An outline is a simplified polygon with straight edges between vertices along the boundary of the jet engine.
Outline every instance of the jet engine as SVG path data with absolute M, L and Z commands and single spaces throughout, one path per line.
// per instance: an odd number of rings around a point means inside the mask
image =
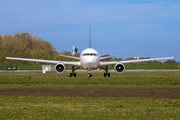
M 64 72 L 65 71 L 65 67 L 64 64 L 58 63 L 57 65 L 56 63 L 55 70 L 58 74 L 59 72 L 59 74 Z
M 121 63 L 117 63 L 114 68 L 117 73 L 121 73 L 125 70 L 125 66 Z

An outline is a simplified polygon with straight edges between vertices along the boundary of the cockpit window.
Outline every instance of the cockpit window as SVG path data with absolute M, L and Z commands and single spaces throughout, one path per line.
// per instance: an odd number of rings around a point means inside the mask
M 96 56 L 96 54 L 94 53 L 89 54 L 92 56 Z
M 84 53 L 83 56 L 89 56 L 89 53 Z
M 96 54 L 94 53 L 84 53 L 83 56 L 96 56 Z

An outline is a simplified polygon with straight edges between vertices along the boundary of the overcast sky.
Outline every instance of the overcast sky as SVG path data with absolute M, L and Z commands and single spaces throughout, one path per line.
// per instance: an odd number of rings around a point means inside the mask
M 34 36 L 38 36 L 52 44 L 58 52 L 67 51 L 71 51 L 71 46 L 79 46 L 79 53 L 89 46 L 89 25 L 91 25 L 91 33 L 92 47 L 98 51 L 100 55 L 108 54 L 113 55 L 119 55 L 123 59 L 136 56 L 143 57 L 147 56 L 152 58 L 161 57 L 169 57 L 174 56 L 176 61 L 180 61 L 180 0 L 105 0 L 35 0 L 0 0 L 0 35 L 9 34 L 13 35 L 19 32 L 29 32 Z

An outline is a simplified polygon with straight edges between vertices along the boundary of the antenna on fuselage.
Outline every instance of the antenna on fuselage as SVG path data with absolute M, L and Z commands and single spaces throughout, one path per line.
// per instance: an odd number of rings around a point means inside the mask
M 91 48 L 91 25 L 89 25 L 89 48 Z

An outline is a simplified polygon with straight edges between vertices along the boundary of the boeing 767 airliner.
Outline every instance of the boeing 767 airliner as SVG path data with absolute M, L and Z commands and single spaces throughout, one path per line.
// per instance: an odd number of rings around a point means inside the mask
M 114 68 L 117 73 L 121 73 L 125 70 L 125 66 L 123 64 L 127 63 L 142 62 L 147 61 L 160 60 L 169 59 L 173 59 L 174 57 L 155 58 L 149 59 L 130 60 L 120 61 L 113 61 L 101 62 L 100 60 L 108 58 L 113 56 L 104 57 L 100 57 L 98 52 L 95 49 L 91 48 L 86 48 L 80 55 L 80 57 L 76 57 L 70 56 L 60 55 L 62 56 L 76 59 L 80 60 L 79 62 L 63 61 L 46 60 L 34 59 L 22 58 L 6 57 L 6 59 L 16 60 L 29 61 L 36 62 L 51 63 L 56 64 L 55 69 L 56 72 L 59 73 L 63 73 L 65 70 L 65 65 L 71 65 L 72 67 L 72 73 L 70 73 L 70 77 L 74 76 L 75 78 L 76 76 L 75 70 L 79 69 L 80 68 L 89 71 L 87 75 L 88 77 L 92 77 L 91 70 L 97 70 L 99 68 L 103 68 L 101 69 L 105 70 L 104 77 L 108 76 L 109 77 L 110 77 L 110 73 L 108 73 L 108 66 L 111 65 L 115 65 L 115 67 Z

